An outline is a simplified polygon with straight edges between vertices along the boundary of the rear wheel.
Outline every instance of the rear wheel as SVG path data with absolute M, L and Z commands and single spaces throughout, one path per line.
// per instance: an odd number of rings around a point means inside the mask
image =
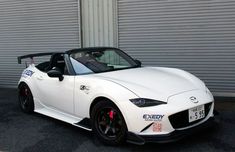
M 97 103 L 94 107 L 92 111 L 91 118 L 92 116 L 92 124 L 93 130 L 96 134 L 99 139 L 100 139 L 105 143 L 111 145 L 115 145 L 123 143 L 125 140 L 127 129 L 125 121 L 120 111 L 117 107 L 117 106 L 112 103 L 112 102 L 105 100 Z
M 30 89 L 29 88 L 24 82 L 22 85 L 21 83 L 18 89 L 18 96 L 20 108 L 21 108 L 23 112 L 28 113 L 33 113 L 34 109 L 34 105 L 33 96 Z

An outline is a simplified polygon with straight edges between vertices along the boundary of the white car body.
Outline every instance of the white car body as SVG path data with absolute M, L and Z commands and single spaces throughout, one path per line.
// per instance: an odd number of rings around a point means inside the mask
M 52 78 L 47 75 L 47 73 L 40 71 L 34 64 L 30 64 L 24 71 L 19 81 L 19 84 L 23 82 L 27 84 L 32 92 L 35 106 L 34 111 L 41 114 L 58 119 L 71 124 L 91 131 L 91 128 L 78 124 L 85 118 L 90 118 L 90 109 L 92 104 L 97 98 L 104 97 L 111 100 L 120 110 L 125 120 L 127 126 L 128 132 L 135 136 L 142 137 L 147 136 L 168 135 L 175 131 L 185 130 L 199 126 L 209 119 L 213 117 L 214 101 L 213 96 L 202 81 L 193 75 L 180 69 L 159 67 L 142 67 L 108 72 L 83 75 L 64 75 L 63 81 L 60 81 L 56 78 Z M 187 110 L 210 103 L 208 112 L 205 117 L 196 123 L 178 128 L 172 126 L 168 116 L 170 116 L 183 111 L 189 111 Z M 161 105 L 146 107 L 138 107 L 129 101 L 136 98 L 154 99 L 162 101 L 166 103 Z

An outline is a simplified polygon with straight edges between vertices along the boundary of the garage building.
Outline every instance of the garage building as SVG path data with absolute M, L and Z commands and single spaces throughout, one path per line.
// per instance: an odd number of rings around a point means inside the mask
M 16 57 L 22 55 L 32 53 L 42 52 L 63 51 L 75 48 L 94 46 L 110 46 L 119 47 L 135 58 L 141 60 L 144 66 L 163 66 L 179 68 L 186 70 L 194 74 L 206 82 L 206 84 L 216 96 L 226 96 L 235 97 L 235 1 L 231 1 L 227 0 L 223 1 L 209 0 L 200 1 L 186 0 L 172 0 L 166 1 L 146 0 L 147 1 L 138 0 L 32 0 L 24 1 L 12 0 L 7 1 L 0 1 L 0 87 L 17 87 L 17 82 L 21 74 L 24 64 L 18 66 Z

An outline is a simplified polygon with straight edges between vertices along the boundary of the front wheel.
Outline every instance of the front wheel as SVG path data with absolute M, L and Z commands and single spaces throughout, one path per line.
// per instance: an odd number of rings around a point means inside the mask
M 28 113 L 32 113 L 34 110 L 34 105 L 33 96 L 31 92 L 31 91 L 27 85 L 23 83 L 23 84 L 20 85 L 18 89 L 18 95 L 20 108 L 21 108 L 23 112 Z
M 94 107 L 91 114 L 92 119 L 92 123 L 93 131 L 96 133 L 97 137 L 105 143 L 111 145 L 117 145 L 123 143 L 125 140 L 127 129 L 125 121 L 120 111 L 117 107 L 117 106 L 112 103 L 112 102 L 105 100 L 97 103 Z

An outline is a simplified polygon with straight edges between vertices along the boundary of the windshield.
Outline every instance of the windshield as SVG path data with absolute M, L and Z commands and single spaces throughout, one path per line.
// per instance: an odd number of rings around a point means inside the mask
M 102 49 L 96 48 L 98 49 L 88 50 L 83 50 L 85 51 L 79 50 L 71 53 L 70 56 L 71 62 L 73 66 L 76 73 L 77 74 L 83 74 L 98 73 L 111 71 L 118 70 L 126 69 L 130 68 L 134 68 L 138 66 L 136 62 L 129 56 L 120 50 L 112 48 L 105 49 L 101 48 Z

